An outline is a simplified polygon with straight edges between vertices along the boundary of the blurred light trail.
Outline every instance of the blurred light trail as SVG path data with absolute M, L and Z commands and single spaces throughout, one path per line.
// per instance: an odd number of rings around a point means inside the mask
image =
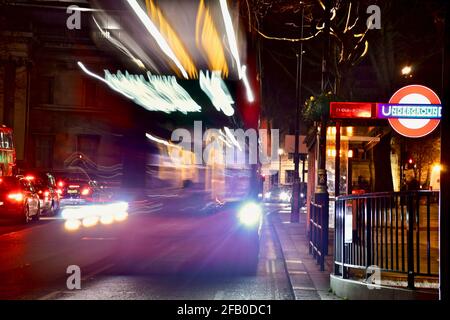
M 64 226 L 66 230 L 73 231 L 78 230 L 80 228 L 81 224 L 80 220 L 75 219 L 66 220 L 66 221 Z
M 209 8 L 206 8 L 203 0 L 201 0 L 199 4 L 196 20 L 195 37 L 197 47 L 202 48 L 206 55 L 208 65 L 210 70 L 220 71 L 223 77 L 228 77 L 228 72 L 229 72 L 221 39 L 210 13 Z
M 223 18 L 226 30 L 227 37 L 231 52 L 232 55 L 235 60 L 237 66 L 239 79 L 243 78 L 242 77 L 242 72 L 239 54 L 237 46 L 237 42 L 229 10 L 228 11 L 227 0 L 220 0 L 220 5 Z
M 184 45 L 175 31 L 166 19 L 159 8 L 157 8 L 152 0 L 145 0 L 146 4 L 148 15 L 155 24 L 159 26 L 160 31 L 167 41 L 169 45 L 173 51 L 175 55 L 180 61 L 190 78 L 198 78 L 198 72 L 196 67 L 193 61 Z
M 172 144 L 165 140 L 155 137 L 148 133 L 146 133 L 146 137 L 151 140 L 160 144 L 162 144 L 169 147 L 180 148 L 181 148 L 180 146 Z
M 125 72 L 125 75 L 119 71 L 115 74 L 111 74 L 109 71 L 105 70 L 105 80 L 113 86 L 133 97 L 136 103 L 151 111 L 160 111 L 168 113 L 176 111 L 179 111 L 185 114 L 188 112 L 197 112 L 201 111 L 201 107 L 193 100 L 186 90 L 177 83 L 175 76 L 160 76 L 152 75 L 147 71 L 148 82 L 143 75 L 131 75 Z
M 211 71 L 211 76 L 207 70 L 205 74 L 200 70 L 199 83 L 201 88 L 209 98 L 214 106 L 218 111 L 222 111 L 225 115 L 230 116 L 234 115 L 234 110 L 232 106 L 234 102 L 230 94 L 228 89 L 223 81 L 220 76 L 220 72 L 216 71 Z
M 92 18 L 96 26 L 99 30 L 105 39 L 106 39 L 111 43 L 118 49 L 123 53 L 129 57 L 133 62 L 137 64 L 140 68 L 145 69 L 145 66 L 141 60 L 137 58 L 119 41 L 113 38 L 109 33 L 109 32 L 103 30 L 100 26 L 94 16 Z
M 247 67 L 248 66 L 244 65 L 242 67 L 243 80 L 246 91 L 247 96 L 247 100 L 251 103 L 254 102 L 254 96 L 248 80 L 247 71 L 246 73 Z
M 242 151 L 242 149 L 239 143 L 229 128 L 225 126 L 224 129 L 228 138 L 232 141 L 233 145 L 234 145 L 240 150 L 238 151 Z
M 115 87 L 110 83 L 101 77 L 94 73 L 88 70 L 82 63 L 78 61 L 77 63 L 80 68 L 87 74 L 107 84 L 110 88 L 119 93 L 132 100 L 134 100 L 134 98 L 119 89 Z
M 180 71 L 184 78 L 188 79 L 189 78 L 188 74 L 179 60 L 167 42 L 161 34 L 147 14 L 144 11 L 137 2 L 136 0 L 127 0 L 128 3 L 142 23 L 147 30 L 155 40 L 164 53 L 173 61 Z
M 113 202 L 115 203 L 97 204 L 64 208 L 61 215 L 66 221 L 64 226 L 67 231 L 74 231 L 79 229 L 81 225 L 85 227 L 91 227 L 97 225 L 99 222 L 106 225 L 111 224 L 115 221 L 120 222 L 125 220 L 128 216 L 128 203 L 124 202 Z

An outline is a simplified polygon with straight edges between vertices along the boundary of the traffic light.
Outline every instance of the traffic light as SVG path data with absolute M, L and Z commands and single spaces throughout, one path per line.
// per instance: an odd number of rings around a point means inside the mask
M 415 164 L 415 160 L 411 152 L 406 152 L 405 161 L 405 168 L 409 169 L 413 167 Z

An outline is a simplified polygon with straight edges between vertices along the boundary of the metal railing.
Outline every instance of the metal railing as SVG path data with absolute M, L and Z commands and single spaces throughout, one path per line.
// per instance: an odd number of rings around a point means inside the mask
M 327 212 L 324 212 L 324 206 L 311 202 L 310 207 L 310 221 L 309 244 L 309 253 L 313 255 L 317 262 L 320 266 L 320 270 L 324 272 L 325 255 L 327 255 L 328 247 L 328 216 Z
M 394 273 L 407 274 L 408 288 L 414 288 L 415 276 L 439 277 L 438 256 L 438 230 L 439 192 L 433 191 L 412 191 L 410 192 L 392 192 L 342 196 L 337 198 L 335 220 L 335 245 L 334 256 L 335 274 L 348 279 L 348 271 L 353 268 L 364 269 L 375 266 L 381 271 Z

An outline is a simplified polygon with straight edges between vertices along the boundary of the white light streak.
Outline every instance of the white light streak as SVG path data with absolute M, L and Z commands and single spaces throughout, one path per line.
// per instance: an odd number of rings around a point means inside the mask
M 167 42 L 152 21 L 145 12 L 139 5 L 136 0 L 127 0 L 128 3 L 143 24 L 147 30 L 155 40 L 164 53 L 173 61 L 178 68 L 182 74 L 184 78 L 188 79 L 188 75 L 186 71 Z
M 251 103 L 255 102 L 254 101 L 254 96 L 251 88 L 249 83 L 246 71 L 247 69 L 246 65 L 244 65 L 242 66 L 243 82 L 246 90 L 247 100 Z
M 127 94 L 119 89 L 115 87 L 110 83 L 101 77 L 94 73 L 88 70 L 82 63 L 78 61 L 77 63 L 80 68 L 87 74 L 92 77 L 97 79 L 107 84 L 110 88 L 119 93 L 132 100 L 134 99 L 133 97 Z
M 126 55 L 141 68 L 145 70 L 145 66 L 142 61 L 134 56 L 121 42 L 116 39 L 113 38 L 109 33 L 109 32 L 103 30 L 100 26 L 94 16 L 92 18 L 95 24 L 105 39 L 106 39 L 115 46 L 122 52 Z
M 230 14 L 228 8 L 227 4 L 227 0 L 220 0 L 220 5 L 222 14 L 224 21 L 228 42 L 230 46 L 231 53 L 235 60 L 237 65 L 239 79 L 243 78 L 242 77 L 242 73 L 240 59 L 238 50 L 237 46 L 237 42 L 232 22 Z
M 177 145 L 172 144 L 167 141 L 156 137 L 148 133 L 146 133 L 146 137 L 151 140 L 160 144 L 162 144 L 166 146 L 177 148 L 181 149 L 181 147 Z
M 125 75 L 119 71 L 115 74 L 111 74 L 109 71 L 105 70 L 105 80 L 113 86 L 119 89 L 134 98 L 136 103 L 151 111 L 160 111 L 168 113 L 176 111 L 179 111 L 185 114 L 188 112 L 197 112 L 201 111 L 201 107 L 193 100 L 186 90 L 177 83 L 175 76 L 157 76 L 147 72 L 147 80 L 141 75 L 131 75 L 125 72 Z
M 242 149 L 239 143 L 229 128 L 225 126 L 224 129 L 228 138 L 232 143 L 234 145 L 240 150 L 238 151 L 242 151 Z
M 225 84 L 220 75 L 220 71 L 211 71 L 211 76 L 207 70 L 206 74 L 200 71 L 199 79 L 199 83 L 201 88 L 210 99 L 215 108 L 219 111 L 222 111 L 225 115 L 230 116 L 234 115 L 234 110 L 232 106 L 234 102 L 230 94 L 228 89 Z

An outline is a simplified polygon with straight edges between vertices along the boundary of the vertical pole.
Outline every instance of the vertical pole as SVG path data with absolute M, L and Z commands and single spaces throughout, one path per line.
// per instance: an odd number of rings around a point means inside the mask
M 407 281 L 407 285 L 409 289 L 414 289 L 414 242 L 413 244 L 414 239 L 413 235 L 414 229 L 414 223 L 415 215 L 413 203 L 413 195 L 408 193 L 407 198 L 407 213 L 408 221 L 407 244 Z
M 291 209 L 291 222 L 299 222 L 299 187 L 300 183 L 299 178 L 299 139 L 300 105 L 302 97 L 301 94 L 302 68 L 303 45 L 303 41 L 300 41 L 299 52 L 296 54 L 297 62 L 296 93 L 296 110 L 295 133 L 295 140 L 294 163 L 294 172 L 293 195 L 293 199 Z M 304 8 L 302 3 L 301 31 L 301 38 L 303 38 L 304 20 Z
M 448 146 L 450 143 L 450 66 L 450 4 L 445 1 L 445 25 L 443 73 L 444 77 L 443 86 L 446 90 L 443 95 L 443 102 L 441 127 L 441 164 L 443 168 L 440 179 L 441 183 L 439 213 L 439 281 L 440 283 L 439 288 L 440 300 L 448 301 L 450 297 L 449 286 L 450 281 L 449 260 L 449 231 L 450 233 L 449 219 L 450 203 L 449 205 L 450 193 L 450 153 L 443 146 Z
M 329 195 L 327 189 L 326 155 L 326 137 L 327 121 L 324 114 L 322 117 L 320 124 L 320 130 L 318 147 L 319 152 L 318 157 L 317 184 L 315 192 L 315 202 L 322 206 L 323 217 L 321 220 L 325 222 L 322 224 L 323 231 L 326 235 L 327 239 L 326 243 L 328 244 L 328 234 L 329 212 Z M 324 43 L 322 67 L 322 93 L 325 93 L 326 87 L 329 83 L 329 74 L 328 69 L 330 45 L 330 29 L 331 7 L 331 0 L 325 0 L 325 22 Z
M 279 167 L 278 180 L 278 184 L 280 187 L 281 183 L 281 155 L 279 152 Z
M 335 196 L 336 200 L 337 198 L 340 194 L 340 155 L 341 137 L 340 133 L 341 123 L 340 121 L 336 121 L 336 147 L 335 168 Z

